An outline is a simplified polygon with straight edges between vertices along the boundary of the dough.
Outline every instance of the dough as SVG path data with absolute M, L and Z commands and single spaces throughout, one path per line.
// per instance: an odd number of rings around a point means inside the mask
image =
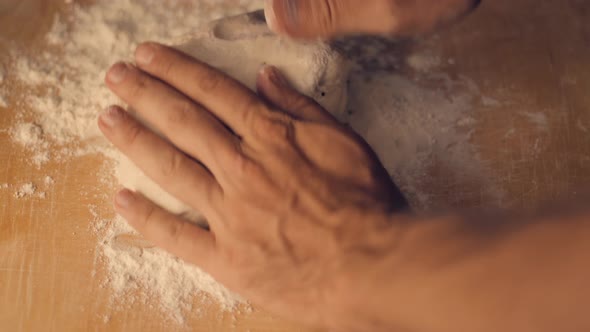
M 258 13 L 245 16 L 238 16 L 215 21 L 191 36 L 179 40 L 177 48 L 219 69 L 254 90 L 257 74 L 263 64 L 268 64 L 278 67 L 298 91 L 311 97 L 336 116 L 343 115 L 347 102 L 347 82 L 349 70 L 347 63 L 341 56 L 326 44 L 318 42 L 308 43 L 298 42 L 281 38 L 270 32 Z M 189 207 L 164 191 L 146 176 L 124 156 L 121 156 L 117 176 L 123 186 L 141 193 L 167 210 L 185 217 L 195 222 L 202 223 L 198 214 Z
M 207 29 L 188 38 L 181 39 L 177 48 L 217 68 L 238 80 L 255 91 L 256 76 L 262 65 L 269 64 L 277 67 L 284 73 L 291 84 L 299 91 L 313 98 L 329 111 L 338 116 L 344 113 L 347 102 L 347 82 L 349 69 L 345 60 L 327 44 L 318 42 L 308 43 L 298 42 L 278 37 L 269 31 L 264 22 L 259 20 L 255 13 L 248 16 L 238 16 L 213 22 Z

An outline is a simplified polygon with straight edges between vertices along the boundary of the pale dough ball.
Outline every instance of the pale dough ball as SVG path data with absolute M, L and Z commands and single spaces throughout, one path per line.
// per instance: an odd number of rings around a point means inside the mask
M 344 113 L 347 102 L 347 82 L 349 70 L 347 63 L 341 56 L 327 45 L 319 42 L 305 43 L 288 40 L 274 35 L 256 15 L 246 17 L 242 16 L 213 22 L 202 30 L 179 41 L 177 48 L 237 79 L 254 91 L 257 73 L 264 63 L 278 67 L 297 90 L 313 98 L 326 109 L 337 116 Z M 122 155 L 117 174 L 122 185 L 143 194 L 164 208 L 176 214 L 182 215 L 198 223 L 199 215 L 184 203 L 171 196 L 146 176 L 124 156 Z

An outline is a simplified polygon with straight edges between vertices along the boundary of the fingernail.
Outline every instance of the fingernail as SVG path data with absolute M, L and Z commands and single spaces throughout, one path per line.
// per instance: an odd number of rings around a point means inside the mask
M 297 0 L 283 0 L 282 3 L 286 21 L 285 24 L 290 27 L 296 27 L 298 23 L 298 11 Z
M 101 113 L 100 117 L 100 121 L 105 125 L 110 128 L 110 127 L 114 127 L 121 119 L 123 115 L 118 107 L 114 106 L 110 106 Z
M 146 44 L 142 44 L 137 48 L 135 56 L 136 57 L 136 61 L 138 64 L 147 65 L 151 63 L 154 57 L 154 53 L 153 49 L 150 45 Z
M 283 20 L 280 23 L 285 26 L 292 27 L 296 27 L 298 22 L 298 11 L 297 0 L 266 0 L 265 7 L 265 16 L 267 23 L 270 29 L 275 32 L 284 32 L 279 23 L 277 15 L 277 10 L 282 14 L 281 16 Z
M 275 86 L 282 87 L 287 87 L 290 85 L 289 84 L 286 78 L 276 67 L 270 66 L 264 66 L 263 70 L 270 80 Z
M 128 67 L 127 64 L 120 62 L 111 67 L 107 75 L 107 79 L 112 83 L 116 84 L 121 83 L 124 79 L 128 71 Z
M 129 190 L 127 189 L 123 189 L 118 192 L 115 197 L 115 204 L 119 207 L 123 208 L 127 208 L 134 202 L 135 198 L 134 194 Z
M 267 24 L 271 31 L 278 32 L 278 28 L 276 16 L 274 9 L 274 1 L 272 0 L 266 0 L 265 5 L 264 14 L 265 12 L 265 17 Z

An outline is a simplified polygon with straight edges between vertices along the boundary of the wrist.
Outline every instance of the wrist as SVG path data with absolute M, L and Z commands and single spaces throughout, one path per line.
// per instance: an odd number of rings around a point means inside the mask
M 397 277 L 395 271 L 400 270 L 398 256 L 399 242 L 410 219 L 408 215 L 400 214 L 393 215 L 382 213 L 368 213 L 357 219 L 356 225 L 361 226 L 349 235 L 354 237 L 354 244 L 344 245 L 336 272 L 333 276 L 326 298 L 324 327 L 341 331 L 358 331 L 370 330 L 374 331 L 389 330 L 394 326 L 400 326 L 393 318 L 393 312 L 384 320 L 377 307 L 385 306 L 390 307 L 392 298 L 387 298 L 385 294 L 391 294 L 387 290 L 395 287 Z

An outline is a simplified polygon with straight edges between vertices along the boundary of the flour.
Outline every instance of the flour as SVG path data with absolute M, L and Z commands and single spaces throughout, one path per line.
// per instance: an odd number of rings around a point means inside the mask
M 99 1 L 88 7 L 70 5 L 65 16 L 56 17 L 51 29 L 45 37 L 46 51 L 34 55 L 24 50 L 15 50 L 12 55 L 9 77 L 25 87 L 22 94 L 12 94 L 10 100 L 32 113 L 33 121 L 19 112 L 16 123 L 10 131 L 13 140 L 31 152 L 31 160 L 42 166 L 47 159 L 72 162 L 72 158 L 94 154 L 102 154 L 107 157 L 108 174 L 112 176 L 118 155 L 102 137 L 96 125 L 97 114 L 107 106 L 119 102 L 103 84 L 104 74 L 111 64 L 120 60 L 130 60 L 136 45 L 147 40 L 169 44 L 177 42 L 179 36 L 191 35 L 201 25 L 215 19 L 263 7 L 263 1 L 233 1 L 234 6 L 223 6 L 216 0 L 187 1 L 135 0 Z M 479 100 L 477 87 L 467 78 L 451 78 L 436 71 L 442 60 L 435 54 L 417 55 L 407 63 L 420 73 L 416 77 L 391 71 L 392 66 L 381 59 L 386 58 L 396 64 L 399 59 L 394 55 L 357 61 L 369 65 L 374 70 L 368 75 L 363 71 L 367 68 L 356 68 L 350 80 L 352 94 L 347 115 L 340 117 L 348 122 L 368 140 L 409 198 L 416 209 L 427 210 L 433 201 L 422 181 L 435 160 L 444 160 L 451 169 L 477 176 L 484 174 L 469 141 L 473 124 L 470 113 L 473 105 Z M 94 216 L 91 228 L 98 235 L 97 260 L 105 269 L 104 286 L 112 290 L 113 311 L 137 303 L 159 309 L 172 321 L 182 323 L 206 304 L 218 305 L 224 310 L 236 310 L 243 301 L 220 285 L 200 269 L 183 263 L 159 249 L 120 248 L 114 240 L 117 235 L 133 231 L 121 217 L 111 219 L 100 215 L 94 207 L 88 207 Z M 28 187 L 19 187 L 25 196 L 35 194 L 36 187 L 30 182 Z M 111 176 L 100 180 L 115 185 Z M 46 178 L 42 181 L 48 186 L 54 182 Z
M 3 85 L 5 79 L 5 75 L 6 75 L 4 70 L 1 65 L 0 68 L 0 108 L 7 108 L 9 104 L 8 103 L 7 96 L 6 98 L 7 93 L 4 88 Z
M 36 193 L 35 192 L 37 188 L 36 187 L 33 183 L 26 183 L 21 186 L 18 189 L 14 194 L 15 197 L 20 199 L 31 196 Z
M 546 114 L 545 114 L 541 112 L 526 112 L 522 111 L 524 112 L 520 112 L 520 114 L 527 118 L 532 124 L 536 126 L 539 131 L 541 131 L 545 132 L 549 130 L 548 120 Z
M 49 144 L 44 137 L 44 131 L 42 127 L 35 123 L 20 123 L 14 127 L 11 134 L 14 142 L 18 143 L 33 152 L 31 160 L 35 165 L 39 166 L 45 163 L 49 160 Z
M 469 129 L 476 123 L 469 115 L 477 94 L 470 90 L 470 85 L 463 81 L 454 81 L 447 77 L 437 77 L 438 89 L 430 89 L 424 82 L 416 81 L 400 75 L 394 75 L 381 72 L 372 73 L 369 78 L 361 72 L 352 75 L 351 82 L 351 98 L 349 107 L 352 113 L 347 120 L 351 126 L 367 140 L 408 198 L 414 208 L 420 211 L 428 210 L 432 198 L 428 189 L 422 189 L 429 169 L 435 161 L 443 161 L 449 164 L 449 169 L 460 169 L 463 173 L 476 175 L 482 173 L 473 148 L 467 143 L 470 136 Z M 395 93 L 383 94 L 384 89 Z M 451 96 L 444 91 L 453 91 Z
M 55 180 L 50 176 L 45 176 L 43 181 L 45 185 L 46 186 L 48 187 L 53 185 L 55 182 Z
M 118 216 L 113 226 L 107 229 L 102 259 L 114 273 L 109 274 L 106 281 L 106 286 L 120 292 L 123 303 L 142 301 L 147 303 L 150 296 L 157 296 L 158 304 L 172 321 L 182 324 L 185 320 L 185 313 L 198 314 L 203 304 L 211 303 L 219 306 L 222 310 L 231 311 L 236 310 L 241 300 L 235 295 L 228 291 L 207 274 L 196 267 L 189 265 L 170 255 L 158 249 L 121 248 L 113 241 L 116 235 L 128 233 L 133 230 Z M 127 292 L 147 286 L 147 290 L 132 298 L 127 297 Z M 199 300 L 195 302 L 194 296 L 199 295 Z M 208 295 L 202 295 L 203 290 Z M 195 303 L 200 304 L 195 307 Z
M 583 123 L 579 118 L 576 123 L 576 128 L 577 128 L 581 131 L 585 133 L 587 133 L 589 130 Z
M 234 6 L 220 6 L 216 0 L 203 0 L 188 6 L 185 1 L 136 0 L 98 1 L 90 7 L 71 5 L 67 11 L 67 17 L 57 17 L 45 38 L 47 52 L 27 55 L 25 50 L 15 51 L 12 58 L 14 75 L 19 82 L 31 90 L 15 96 L 34 112 L 35 122 L 29 122 L 19 115 L 20 121 L 10 130 L 13 140 L 31 152 L 33 162 L 73 157 L 99 153 L 114 159 L 118 155 L 103 138 L 96 125 L 96 117 L 101 110 L 118 101 L 104 85 L 103 78 L 110 65 L 119 60 L 129 60 L 136 45 L 147 40 L 170 44 L 180 36 L 189 34 L 200 25 L 221 17 L 262 8 L 262 1 L 234 1 Z M 226 310 L 235 310 L 242 301 L 238 296 L 232 294 L 199 269 L 188 265 L 157 249 L 143 252 L 139 257 L 136 250 L 116 247 L 113 240 L 116 235 L 132 231 L 123 219 L 106 220 L 97 215 L 93 228 L 100 238 L 97 250 L 98 260 L 104 264 L 107 276 L 104 285 L 113 291 L 113 308 L 125 308 L 124 304 L 142 303 L 160 308 L 167 319 L 182 324 L 186 314 L 195 315 L 193 305 L 210 303 Z M 20 196 L 32 195 L 29 187 L 19 189 Z M 48 185 L 54 182 L 46 178 L 44 182 Z
M 441 59 L 439 57 L 432 55 L 423 54 L 417 53 L 419 54 L 414 54 L 410 56 L 406 59 L 407 64 L 415 70 L 422 72 L 426 72 L 430 71 L 439 67 L 441 63 Z

